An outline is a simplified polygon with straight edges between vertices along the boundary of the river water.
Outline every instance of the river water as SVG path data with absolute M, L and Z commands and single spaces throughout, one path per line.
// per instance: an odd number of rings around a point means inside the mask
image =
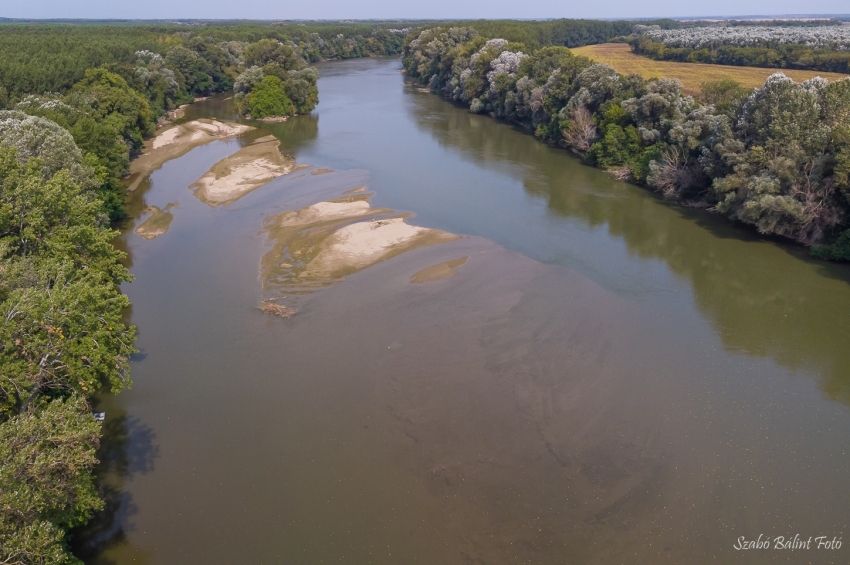
M 314 114 L 267 127 L 298 162 L 334 170 L 317 176 L 302 168 L 222 208 L 204 205 L 188 188 L 210 166 L 238 149 L 242 140 L 216 141 L 165 164 L 137 191 L 135 207 L 173 205 L 170 231 L 149 241 L 128 230 L 124 238 L 135 280 L 126 286 L 140 334 L 131 390 L 104 401 L 109 439 L 103 457 L 110 507 L 80 545 L 92 563 L 376 563 L 849 562 L 848 538 L 840 550 L 738 552 L 733 547 L 740 536 L 844 536 L 850 513 L 850 269 L 807 260 L 801 251 L 764 240 L 704 213 L 676 208 L 487 117 L 476 116 L 405 83 L 398 60 L 357 60 L 321 66 L 320 103 Z M 265 315 L 255 307 L 265 293 L 258 266 L 269 245 L 263 226 L 267 217 L 340 194 L 361 185 L 373 193 L 372 205 L 410 212 L 409 222 L 458 234 L 461 238 L 404 253 L 298 299 L 298 315 L 286 320 Z M 469 257 L 451 278 L 413 285 L 409 277 L 424 267 L 460 257 Z M 192 106 L 189 116 L 237 119 L 228 100 L 214 99 Z

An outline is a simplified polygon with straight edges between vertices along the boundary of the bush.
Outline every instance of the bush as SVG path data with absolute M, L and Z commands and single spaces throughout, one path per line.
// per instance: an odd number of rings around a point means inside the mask
M 285 116 L 293 115 L 295 109 L 293 103 L 286 94 L 284 90 L 282 81 L 277 76 L 265 76 L 251 93 L 246 96 L 246 109 L 252 118 L 259 119 L 270 117 Z
M 846 230 L 837 238 L 832 243 L 813 246 L 811 250 L 812 255 L 818 258 L 833 261 L 850 261 L 850 229 Z

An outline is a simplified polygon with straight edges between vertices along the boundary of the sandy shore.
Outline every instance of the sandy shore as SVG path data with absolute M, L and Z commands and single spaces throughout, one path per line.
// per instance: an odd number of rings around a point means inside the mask
M 128 190 L 135 190 L 144 179 L 168 161 L 181 156 L 194 148 L 216 140 L 237 136 L 254 129 L 254 127 L 206 118 L 164 128 L 153 138 L 146 142 L 144 152 L 131 163 Z
M 173 219 L 173 215 L 170 210 L 176 205 L 171 203 L 161 209 L 156 206 L 150 206 L 145 210 L 146 218 L 134 230 L 137 234 L 146 239 L 154 239 L 166 233 L 169 229 Z
M 266 223 L 267 232 L 273 245 L 263 258 L 261 276 L 265 287 L 273 286 L 282 287 L 288 292 L 305 292 L 326 285 L 392 257 L 419 247 L 456 239 L 455 235 L 439 230 L 414 225 L 408 222 L 406 214 L 383 208 L 373 208 L 369 202 L 370 194 L 361 189 L 352 191 L 337 199 L 319 202 L 295 211 L 285 212 L 269 218 Z
M 192 185 L 197 197 L 206 203 L 215 206 L 229 203 L 283 175 L 292 171 L 295 167 L 294 160 L 281 154 L 279 147 L 280 143 L 274 136 L 264 136 L 230 156 L 218 162 Z

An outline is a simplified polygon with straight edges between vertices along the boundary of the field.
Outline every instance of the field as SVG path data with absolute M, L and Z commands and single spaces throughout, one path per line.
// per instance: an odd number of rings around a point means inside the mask
M 619 43 L 607 43 L 574 48 L 573 52 L 610 66 L 621 74 L 637 74 L 646 79 L 666 77 L 679 79 L 685 91 L 690 94 L 699 93 L 702 83 L 723 79 L 733 79 L 748 88 L 758 87 L 774 72 L 780 71 L 797 81 L 803 81 L 818 75 L 832 81 L 848 77 L 848 75 L 818 71 L 779 69 L 665 61 L 658 61 L 632 53 L 630 45 Z

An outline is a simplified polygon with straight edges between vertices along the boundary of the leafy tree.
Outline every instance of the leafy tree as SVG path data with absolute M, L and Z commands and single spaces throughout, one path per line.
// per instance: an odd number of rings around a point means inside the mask
M 211 65 L 205 61 L 195 52 L 182 46 L 175 46 L 169 50 L 166 56 L 166 64 L 174 70 L 176 76 L 181 78 L 190 94 L 194 96 L 202 96 L 211 93 L 214 88 L 214 81 L 211 75 Z
M 293 103 L 295 113 L 302 114 L 306 114 L 313 110 L 318 102 L 318 89 L 317 84 L 318 78 L 318 74 L 314 68 L 307 68 L 299 71 L 290 72 L 283 82 L 283 87 L 287 96 Z
M 307 65 L 297 45 L 292 42 L 281 42 L 274 39 L 267 38 L 248 45 L 244 51 L 244 65 L 263 67 L 267 65 L 275 65 L 286 71 L 299 70 Z
M 134 330 L 123 321 L 123 313 L 129 302 L 119 291 L 117 284 L 129 278 L 112 243 L 115 233 L 106 228 L 102 205 L 95 192 L 75 181 L 65 169 L 45 179 L 39 159 L 21 163 L 14 150 L 4 149 L 0 151 L 0 245 L 5 261 L 3 282 L 0 286 L 0 395 L 0 411 L 26 407 L 41 395 L 61 395 L 75 392 L 89 396 L 104 386 L 117 391 L 126 383 L 128 357 L 133 350 Z
M 701 84 L 700 99 L 705 103 L 714 106 L 718 112 L 730 116 L 734 116 L 747 96 L 749 91 L 736 81 L 729 79 L 722 79 L 720 80 L 706 82 Z
M 37 157 L 42 167 L 42 176 L 49 177 L 63 169 L 73 172 L 76 179 L 82 179 L 86 173 L 82 169 L 83 157 L 72 136 L 68 131 L 52 121 L 38 116 L 31 116 L 19 111 L 0 111 L 0 146 L 15 148 L 18 158 L 25 161 Z
M 103 504 L 96 491 L 92 470 L 97 463 L 96 453 L 100 436 L 100 424 L 93 419 L 86 401 L 79 397 L 72 397 L 67 400 L 53 400 L 32 411 L 27 411 L 0 424 L 0 558 L 6 563 L 69 563 L 74 561 L 65 549 L 63 529 L 81 525 L 96 511 L 102 508 Z
M 74 106 L 87 108 L 91 117 L 100 120 L 112 119 L 121 126 L 121 135 L 133 154 L 141 149 L 144 137 L 153 133 L 154 125 L 153 116 L 148 101 L 140 94 L 132 89 L 123 78 L 102 68 L 86 70 L 84 78 L 73 86 L 67 100 Z
M 246 98 L 246 108 L 248 112 L 253 118 L 258 119 L 277 116 L 286 116 L 290 115 L 294 112 L 295 108 L 292 102 L 285 93 L 282 81 L 277 76 L 265 76 L 251 93 Z

